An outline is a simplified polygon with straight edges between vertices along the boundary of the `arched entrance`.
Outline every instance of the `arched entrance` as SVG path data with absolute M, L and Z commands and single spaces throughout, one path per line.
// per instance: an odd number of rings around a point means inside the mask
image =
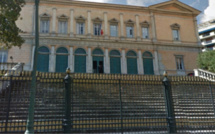
M 86 51 L 84 49 L 80 48 L 78 48 L 77 50 L 76 48 L 75 55 L 75 72 L 78 73 L 86 73 Z
M 37 67 L 37 71 L 44 72 L 48 72 L 49 70 L 49 49 L 47 47 L 43 46 L 39 48 L 38 51 Z
M 127 73 L 130 74 L 137 74 L 138 73 L 137 68 L 137 56 L 135 52 L 133 51 L 128 51 L 127 54 Z
M 65 72 L 68 66 L 68 50 L 66 48 L 62 47 L 61 47 L 57 49 L 56 54 L 56 72 Z
M 93 73 L 103 73 L 104 71 L 104 55 L 102 50 L 100 49 L 95 49 L 92 54 L 93 54 Z
M 110 53 L 110 73 L 113 74 L 120 74 L 121 72 L 121 63 L 120 56 L 120 52 L 116 50 L 112 50 Z
M 144 70 L 144 74 L 149 75 L 154 75 L 153 59 L 153 57 L 151 53 L 149 52 L 144 52 L 143 55 L 143 62 Z

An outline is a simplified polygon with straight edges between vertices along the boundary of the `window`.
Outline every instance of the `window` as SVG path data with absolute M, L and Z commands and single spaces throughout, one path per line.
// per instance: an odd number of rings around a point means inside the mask
M 94 24 L 94 35 L 99 36 L 101 35 L 101 24 Z
M 84 30 L 85 24 L 80 22 L 81 23 L 77 23 L 77 28 L 76 26 L 77 30 L 76 33 L 80 35 L 83 35 L 85 33 Z
M 173 30 L 173 37 L 175 41 L 178 41 L 179 39 L 179 31 L 177 30 Z
M 4 63 L 7 62 L 7 51 L 1 50 L 0 53 L 0 63 Z
M 203 34 L 203 37 L 209 36 L 210 34 L 210 32 L 207 32 Z
M 143 27 L 142 30 L 142 38 L 147 39 L 149 38 L 149 34 L 148 27 Z
M 41 33 L 49 33 L 49 20 L 41 20 L 41 24 L 40 29 L 41 27 Z
M 58 28 L 58 33 L 63 34 L 67 34 L 67 21 L 59 21 Z
M 86 19 L 82 16 L 78 16 L 80 17 L 76 17 L 76 34 L 83 35 L 85 34 L 85 21 Z
M 176 56 L 176 64 L 177 70 L 184 70 L 183 56 Z
M 118 26 L 116 25 L 110 25 L 110 36 L 115 37 L 119 36 L 118 35 Z
M 132 38 L 133 38 L 133 27 L 131 27 L 127 26 L 126 29 L 126 31 L 127 37 Z
M 172 25 L 171 25 L 173 37 L 174 42 L 175 41 L 179 41 L 180 39 L 179 33 L 180 25 L 176 23 Z
M 50 22 L 50 18 L 51 16 L 45 13 L 41 15 L 40 16 L 40 32 L 43 33 L 49 33 Z

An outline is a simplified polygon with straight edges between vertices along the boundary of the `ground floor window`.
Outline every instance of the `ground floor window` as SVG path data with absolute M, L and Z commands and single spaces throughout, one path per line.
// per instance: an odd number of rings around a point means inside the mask
M 133 51 L 129 51 L 127 54 L 127 73 L 130 74 L 137 74 L 138 73 L 137 68 L 137 56 L 135 52 Z
M 143 55 L 143 62 L 144 70 L 144 74 L 149 75 L 154 75 L 153 59 L 153 57 L 151 53 L 149 52 L 144 52 Z
M 66 68 L 67 70 L 68 64 L 68 50 L 66 48 L 62 47 L 61 47 L 57 49 L 56 54 L 56 72 L 65 72 Z
M 75 55 L 75 72 L 78 73 L 86 73 L 86 51 L 84 49 L 80 48 L 78 48 L 77 50 L 76 48 Z
M 37 66 L 37 71 L 44 72 L 48 72 L 49 70 L 49 49 L 47 47 L 43 46 L 39 48 L 38 51 Z

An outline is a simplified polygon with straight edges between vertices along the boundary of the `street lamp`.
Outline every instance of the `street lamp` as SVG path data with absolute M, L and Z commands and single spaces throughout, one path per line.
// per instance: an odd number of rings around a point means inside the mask
M 35 44 L 34 57 L 33 66 L 32 77 L 30 93 L 30 99 L 29 110 L 27 122 L 25 134 L 34 134 L 34 113 L 35 99 L 36 83 L 36 77 L 37 61 L 37 52 L 39 44 L 39 32 L 38 21 L 38 17 L 39 1 L 41 0 L 35 0 Z

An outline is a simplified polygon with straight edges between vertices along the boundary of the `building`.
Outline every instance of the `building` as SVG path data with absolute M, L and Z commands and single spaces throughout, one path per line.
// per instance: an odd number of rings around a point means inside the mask
M 207 50 L 206 49 L 210 50 L 214 50 L 215 48 L 214 49 L 215 43 L 215 19 L 208 21 L 204 23 L 198 25 L 199 37 L 201 41 L 201 42 L 204 47 L 203 51 Z
M 197 65 L 196 59 L 201 47 L 199 44 L 196 16 L 201 12 L 177 0 L 172 0 L 147 7 L 110 4 L 88 2 L 68 0 L 40 0 L 39 14 L 40 22 L 40 43 L 38 61 L 38 70 L 44 72 L 65 72 L 66 67 L 70 67 L 72 72 L 83 73 L 99 73 L 103 72 L 109 74 L 143 74 L 158 75 L 162 74 L 164 70 L 168 71 L 170 75 L 185 75 L 192 72 Z M 20 19 L 17 24 L 25 33 L 21 34 L 25 41 L 21 49 L 14 47 L 6 53 L 7 57 L 13 56 L 14 62 L 25 62 L 25 70 L 32 70 L 34 46 L 34 0 L 26 0 L 26 4 L 21 13 Z

